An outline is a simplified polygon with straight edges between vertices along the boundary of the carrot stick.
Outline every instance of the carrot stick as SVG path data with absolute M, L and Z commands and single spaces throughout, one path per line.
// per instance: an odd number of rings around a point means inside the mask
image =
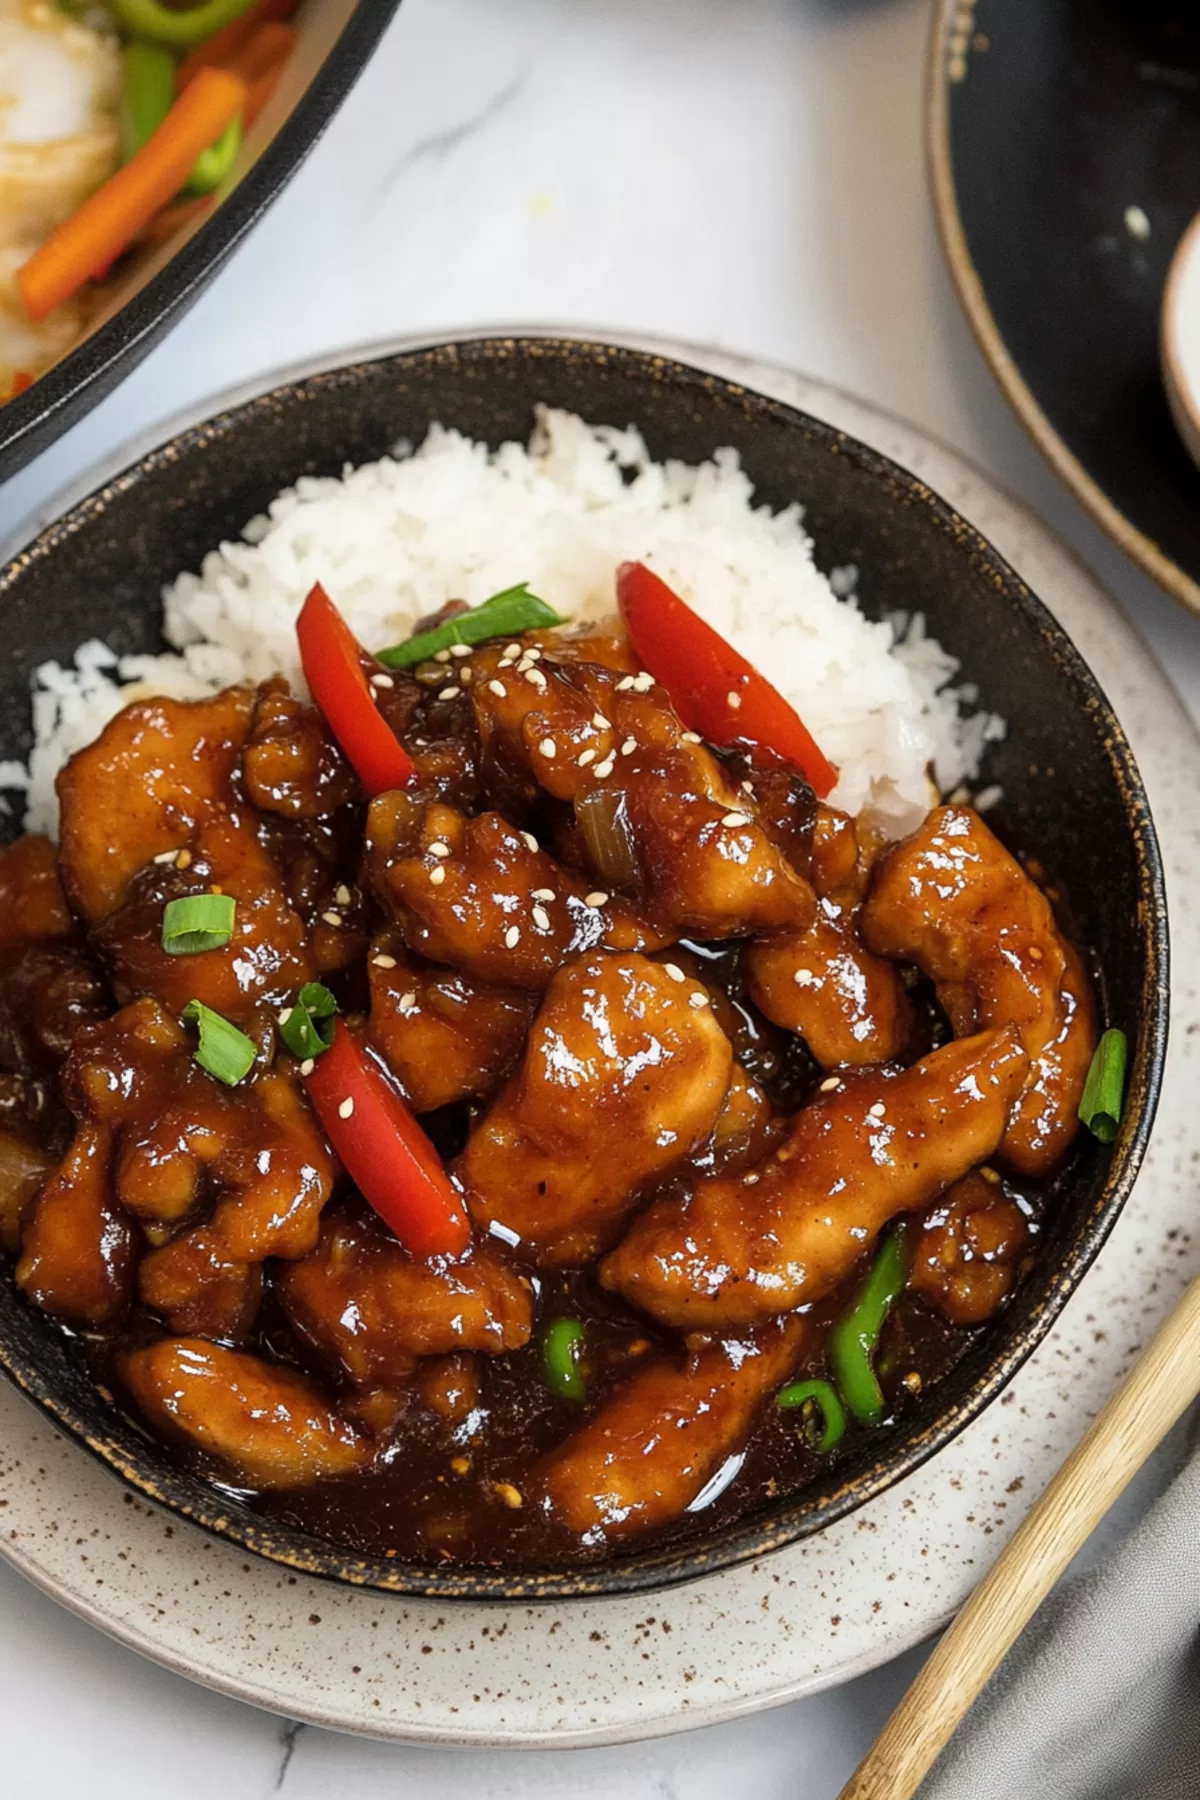
M 283 63 L 291 53 L 296 37 L 294 29 L 286 23 L 269 22 L 260 26 L 254 34 L 224 66 L 249 85 L 262 76 L 269 73 Z
M 289 18 L 295 10 L 296 0 L 258 0 L 258 4 L 200 45 L 179 63 L 175 76 L 176 93 L 182 93 L 203 67 L 231 67 L 231 61 L 264 22 L 283 21 Z
M 183 187 L 198 156 L 217 140 L 246 103 L 247 84 L 225 71 L 208 69 L 200 72 L 144 147 L 52 234 L 16 273 L 16 283 L 30 319 L 40 321 L 132 243 L 137 234 Z

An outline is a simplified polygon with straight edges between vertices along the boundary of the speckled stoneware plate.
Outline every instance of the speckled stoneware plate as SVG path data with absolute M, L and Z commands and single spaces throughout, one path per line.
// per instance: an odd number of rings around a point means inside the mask
M 1178 240 L 1200 207 L 1200 13 L 1190 0 L 941 0 L 934 9 L 928 78 L 928 132 L 931 184 L 943 247 L 967 317 L 999 383 L 1030 435 L 1075 496 L 1130 556 L 1186 606 L 1200 614 L 1200 478 L 1172 422 L 1158 362 L 1159 316 L 1168 268 Z
M 224 1691 L 305 1720 L 384 1736 L 477 1744 L 562 1744 L 613 1741 L 705 1723 L 831 1685 L 888 1658 L 934 1629 L 962 1599 L 1191 1272 L 1189 1162 L 1200 1144 L 1186 1066 L 1200 1009 L 1184 984 L 1200 965 L 1200 925 L 1194 900 L 1200 868 L 1192 801 L 1200 775 L 1200 748 L 1168 685 L 1102 594 L 1033 520 L 969 467 L 910 428 L 785 372 L 704 357 L 713 368 L 831 420 L 913 468 L 999 544 L 1066 624 L 1110 693 L 1135 745 L 1164 839 L 1177 949 L 1176 1029 L 1154 1146 L 1111 1242 L 1046 1339 L 997 1404 L 923 1468 L 814 1539 L 667 1594 L 542 1606 L 411 1600 L 336 1587 L 270 1566 L 167 1517 L 120 1487 L 6 1388 L 0 1394 L 0 1528 L 6 1555 L 45 1589 L 124 1642 Z

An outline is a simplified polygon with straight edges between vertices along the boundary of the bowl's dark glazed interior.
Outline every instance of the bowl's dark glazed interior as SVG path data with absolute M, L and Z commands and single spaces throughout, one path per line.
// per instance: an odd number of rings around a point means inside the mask
M 433 1568 L 353 1555 L 257 1516 L 180 1469 L 94 1390 L 60 1333 L 0 1279 L 0 1363 L 31 1397 L 134 1486 L 200 1524 L 299 1569 L 404 1592 L 518 1599 L 639 1590 L 703 1575 L 817 1530 L 914 1468 L 991 1401 L 1043 1335 L 1103 1242 L 1135 1177 L 1153 1119 L 1167 1030 L 1167 927 L 1158 848 L 1130 749 L 1093 678 L 1049 615 L 998 555 L 950 508 L 890 461 L 813 419 L 716 378 L 644 354 L 575 342 L 493 339 L 398 354 L 296 382 L 187 431 L 84 501 L 0 573 L 5 655 L 0 672 L 0 758 L 28 751 L 28 675 L 45 657 L 69 658 L 82 639 L 100 635 L 119 653 L 158 648 L 159 591 L 303 473 L 339 473 L 345 464 L 377 458 L 403 437 L 417 442 L 434 419 L 493 443 L 527 436 L 536 401 L 572 408 L 593 421 L 641 427 L 655 456 L 701 460 L 722 444 L 737 446 L 761 498 L 775 507 L 801 499 L 822 567 L 856 563 L 867 612 L 919 609 L 1010 729 L 991 752 L 984 778 L 1003 784 L 1002 835 L 1036 857 L 1071 900 L 1074 925 L 1099 962 L 1108 1019 L 1126 1029 L 1133 1044 L 1127 1109 L 1117 1145 L 1083 1149 L 1058 1195 L 1039 1260 L 1007 1310 L 913 1411 L 833 1470 L 825 1481 L 702 1538 L 590 1566 L 543 1572 Z

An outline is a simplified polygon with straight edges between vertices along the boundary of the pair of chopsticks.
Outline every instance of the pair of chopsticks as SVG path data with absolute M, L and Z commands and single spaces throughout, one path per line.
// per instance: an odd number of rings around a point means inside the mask
M 840 1795 L 838 1800 L 909 1800 L 972 1704 L 1065 1568 L 1156 1446 L 1200 1392 L 1200 1276 L 1190 1286 L 951 1625 Z

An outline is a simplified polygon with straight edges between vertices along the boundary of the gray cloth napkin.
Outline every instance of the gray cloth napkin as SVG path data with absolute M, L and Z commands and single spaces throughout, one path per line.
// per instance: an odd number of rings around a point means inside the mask
M 1191 1456 L 1129 1535 L 1096 1566 L 1064 1579 L 1047 1600 L 987 1688 L 919 1791 L 919 1800 L 1200 1800 L 1200 1450 L 1193 1421 Z

